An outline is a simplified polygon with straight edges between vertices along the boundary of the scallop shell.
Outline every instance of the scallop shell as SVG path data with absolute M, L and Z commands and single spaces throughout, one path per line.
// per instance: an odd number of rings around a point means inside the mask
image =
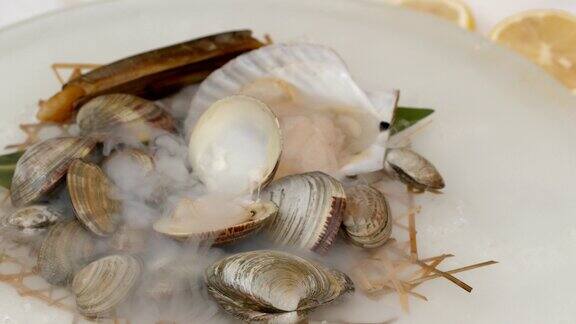
M 63 137 L 46 140 L 38 143 L 30 147 L 22 156 L 17 163 L 11 186 L 11 199 L 14 206 L 23 206 L 39 200 L 56 186 L 67 172 L 69 166 L 74 159 L 87 156 L 95 146 L 96 142 L 90 138 L 79 138 Z
M 129 255 L 111 255 L 95 261 L 91 263 L 79 271 L 74 277 L 71 288 L 76 298 L 76 303 L 78 311 L 83 315 L 92 318 L 99 318 L 111 316 L 117 306 L 127 299 L 141 276 L 142 268 L 141 262 L 137 259 Z
M 154 230 L 169 237 L 179 240 L 192 240 L 207 241 L 211 242 L 215 246 L 227 244 L 247 237 L 256 233 L 272 218 L 276 215 L 278 208 L 273 202 L 254 202 L 245 208 L 245 212 L 248 214 L 245 222 L 232 226 L 213 231 L 201 232 L 196 231 L 192 228 L 179 228 L 178 223 L 173 221 L 172 218 L 165 218 L 161 219 L 154 224 Z
M 321 265 L 287 253 L 263 250 L 247 252 L 233 255 L 219 261 L 210 266 L 205 273 L 205 279 L 209 293 L 225 311 L 245 321 L 254 322 L 258 321 L 277 322 L 296 322 L 318 307 L 333 301 L 345 293 L 352 292 L 354 287 L 350 279 L 342 272 L 326 268 Z
M 42 242 L 38 254 L 37 264 L 39 271 L 39 275 L 48 282 L 55 285 L 66 285 L 72 278 L 75 272 L 89 262 L 94 253 L 95 243 L 89 232 L 88 232 L 75 220 L 70 220 L 62 223 L 59 223 L 52 227 Z
M 107 94 L 93 98 L 81 107 L 76 118 L 80 131 L 81 135 L 93 133 L 105 133 L 120 126 L 129 127 L 135 127 L 134 130 L 138 131 L 138 127 L 146 124 L 169 131 L 175 131 L 175 121 L 167 112 L 152 102 L 129 94 Z
M 348 239 L 354 244 L 366 248 L 375 248 L 381 246 L 390 238 L 392 229 L 392 219 L 388 203 L 384 195 L 379 191 L 367 185 L 357 185 L 346 190 L 347 204 L 343 219 L 343 232 Z
M 277 216 L 264 228 L 264 232 L 275 242 L 282 245 L 294 246 L 320 253 L 325 253 L 333 242 L 340 227 L 346 203 L 346 195 L 340 182 L 328 175 L 321 172 L 312 172 L 288 176 L 272 182 L 264 191 L 262 195 L 277 204 L 279 209 Z
M 250 97 L 237 95 L 229 97 L 216 102 L 202 116 L 196 125 L 190 139 L 189 148 L 189 158 L 194 172 L 206 186 L 208 191 L 239 195 L 251 192 L 259 188 L 272 179 L 277 167 L 281 152 L 282 142 L 278 120 L 265 104 Z
M 265 80 L 280 80 L 298 93 L 297 101 L 306 102 L 311 109 L 329 109 L 359 125 L 348 130 L 350 150 L 359 153 L 342 167 L 342 172 L 347 175 L 375 171 L 382 168 L 385 145 L 389 132 L 380 128 L 381 124 L 391 125 L 395 105 L 381 105 L 375 106 L 365 92 L 355 83 L 342 59 L 330 48 L 315 44 L 296 43 L 292 44 L 277 44 L 266 46 L 239 56 L 212 73 L 207 79 L 202 82 L 192 102 L 189 114 L 186 121 L 187 135 L 191 132 L 199 114 L 206 110 L 215 101 L 234 94 L 248 94 L 254 96 L 275 108 L 269 100 L 271 91 L 254 91 L 253 85 Z M 279 89 L 290 97 L 292 91 Z
M 432 163 L 420 155 L 408 148 L 398 148 L 387 150 L 385 168 L 390 174 L 397 176 L 396 177 L 401 181 L 411 188 L 418 190 L 416 191 L 437 190 L 444 188 L 445 184 L 441 175 L 437 170 Z
M 55 224 L 58 220 L 63 220 L 64 216 L 49 206 L 43 205 L 30 205 L 32 206 L 23 207 L 16 210 L 1 220 L 5 226 L 17 229 L 25 233 L 32 234 L 44 230 L 48 227 Z
M 119 207 L 119 202 L 110 198 L 112 186 L 104 173 L 98 166 L 78 159 L 71 164 L 67 177 L 67 184 L 73 208 L 76 215 L 83 225 L 95 234 L 101 236 L 107 236 L 111 234 L 116 230 L 119 221 L 117 214 Z

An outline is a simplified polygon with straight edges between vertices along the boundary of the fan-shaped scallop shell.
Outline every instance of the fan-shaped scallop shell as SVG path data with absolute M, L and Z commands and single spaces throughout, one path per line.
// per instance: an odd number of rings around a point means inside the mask
M 71 288 L 76 298 L 76 303 L 78 311 L 85 316 L 93 318 L 100 318 L 110 316 L 119 304 L 127 299 L 141 276 L 142 268 L 141 262 L 137 259 L 129 255 L 111 255 L 95 261 L 89 264 L 78 272 L 74 277 Z
M 441 175 L 431 162 L 409 148 L 395 148 L 387 150 L 385 168 L 390 172 L 397 177 L 408 186 L 417 190 L 421 191 L 430 190 L 428 189 L 437 190 L 444 188 L 445 184 Z
M 333 242 L 339 229 L 346 204 L 346 198 L 344 190 L 340 182 L 328 175 L 321 172 L 311 172 L 302 174 L 292 175 L 274 181 L 263 191 L 263 197 L 269 199 L 278 205 L 279 210 L 277 216 L 272 219 L 264 229 L 265 233 L 275 242 L 282 245 L 288 245 L 321 253 L 326 252 Z
M 71 280 L 75 272 L 89 262 L 94 253 L 95 243 L 89 232 L 88 232 L 79 224 L 77 220 L 70 220 L 65 222 L 54 225 L 50 230 L 42 242 L 38 254 L 37 264 L 40 276 L 50 283 L 56 285 L 65 285 Z
M 110 198 L 112 186 L 103 171 L 96 165 L 77 159 L 71 165 L 67 177 L 67 184 L 74 211 L 78 219 L 91 231 L 95 234 L 101 236 L 107 236 L 111 234 L 116 230 L 119 221 L 117 214 L 119 207 L 119 202 Z
M 205 280 L 210 294 L 224 310 L 243 320 L 251 322 L 261 321 L 288 322 L 296 322 L 318 307 L 331 302 L 345 293 L 353 291 L 354 287 L 350 279 L 342 272 L 326 268 L 321 265 L 284 252 L 262 250 L 236 254 L 223 259 L 210 266 L 205 273 Z
M 390 238 L 392 227 L 392 220 L 388 203 L 384 195 L 379 191 L 367 185 L 357 185 L 346 190 L 347 203 L 342 225 L 344 234 L 353 244 L 367 248 L 373 248 L 381 246 Z
M 183 230 L 171 224 L 169 218 L 165 218 L 160 220 L 154 224 L 154 230 L 169 237 L 179 240 L 195 240 L 211 242 L 213 246 L 223 245 L 243 239 L 258 232 L 264 226 L 276 215 L 278 208 L 273 202 L 258 201 L 251 204 L 244 209 L 248 215 L 245 222 L 235 225 L 216 230 L 204 232 L 190 231 L 190 229 Z
M 22 156 L 17 163 L 11 186 L 11 198 L 13 206 L 23 206 L 39 200 L 56 186 L 67 172 L 69 166 L 74 159 L 87 156 L 92 150 L 97 143 L 91 138 L 81 138 L 63 137 L 46 140 L 38 143 L 30 147 Z
M 153 102 L 128 94 L 105 94 L 92 99 L 82 106 L 77 115 L 77 121 L 81 134 L 98 133 L 108 131 L 122 125 L 127 126 L 134 123 L 147 123 L 155 127 L 171 131 L 175 130 L 175 121 L 168 113 Z

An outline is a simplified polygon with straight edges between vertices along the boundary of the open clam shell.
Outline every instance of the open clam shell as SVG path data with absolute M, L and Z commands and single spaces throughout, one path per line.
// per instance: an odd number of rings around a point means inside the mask
M 119 202 L 110 198 L 112 186 L 104 173 L 97 165 L 77 159 L 70 166 L 67 177 L 67 184 L 74 211 L 77 217 L 83 225 L 95 234 L 99 236 L 107 236 L 113 233 L 116 229 L 119 222 L 117 213 L 119 209 Z
M 59 223 L 52 227 L 42 242 L 38 254 L 37 264 L 40 276 L 50 283 L 56 285 L 65 285 L 70 282 L 75 272 L 85 265 L 93 255 L 95 247 L 95 243 L 89 232 L 84 229 L 77 220 L 70 220 L 62 223 Z
M 119 127 L 126 127 L 139 132 L 146 130 L 139 128 L 145 124 L 170 131 L 175 130 L 175 121 L 166 111 L 158 106 L 153 102 L 128 94 L 107 94 L 93 98 L 81 107 L 76 118 L 80 131 L 81 135 L 93 133 L 105 133 Z M 140 137 L 147 138 L 146 134 L 136 134 Z
M 142 270 L 141 262 L 137 259 L 129 255 L 111 255 L 92 262 L 75 274 L 71 287 L 72 291 L 76 298 L 76 303 L 78 311 L 85 316 L 93 318 L 100 318 L 110 316 L 119 304 L 127 299 L 141 276 Z
M 396 148 L 388 150 L 386 156 L 385 169 L 391 174 L 395 176 L 409 187 L 418 191 L 433 190 L 438 190 L 444 188 L 445 183 L 441 175 L 431 162 L 409 148 Z
M 56 186 L 64 176 L 73 160 L 77 158 L 82 158 L 88 155 L 97 144 L 92 138 L 81 138 L 63 137 L 46 140 L 38 143 L 30 147 L 22 156 L 17 163 L 12 182 L 10 191 L 12 204 L 15 206 L 23 206 L 39 200 Z
M 154 225 L 155 231 L 178 240 L 189 240 L 207 241 L 212 242 L 212 245 L 222 245 L 233 242 L 254 234 L 258 231 L 271 219 L 276 215 L 278 208 L 274 203 L 270 202 L 259 201 L 242 208 L 243 217 L 239 218 L 243 220 L 240 224 L 226 225 L 219 228 L 208 229 L 203 226 L 195 227 L 194 222 L 202 221 L 202 215 L 196 215 L 197 219 L 193 220 L 188 219 L 187 216 L 192 213 L 194 208 L 193 204 L 181 203 L 176 209 L 173 216 L 160 219 Z M 204 220 L 209 222 L 212 220 Z
M 384 195 L 379 191 L 367 185 L 357 185 L 346 190 L 347 203 L 342 225 L 345 236 L 354 244 L 366 248 L 374 248 L 383 245 L 390 237 L 392 229 L 392 219 L 388 203 Z
M 304 317 L 310 312 L 316 308 L 331 302 L 345 293 L 353 291 L 354 287 L 350 279 L 342 272 L 326 268 L 321 265 L 287 253 L 263 250 L 236 254 L 223 259 L 208 267 L 205 273 L 205 280 L 210 294 L 224 310 L 241 319 L 249 322 L 256 321 L 295 322 Z
M 232 96 L 214 103 L 202 116 L 196 125 L 190 139 L 189 148 L 189 157 L 193 170 L 207 187 L 209 192 L 218 192 L 237 195 L 251 192 L 259 188 L 272 178 L 276 169 L 281 154 L 282 142 L 278 120 L 265 104 L 253 98 L 245 96 Z
M 263 199 L 268 199 L 277 204 L 279 209 L 277 216 L 264 228 L 264 232 L 275 242 L 282 245 L 288 245 L 321 253 L 325 253 L 333 242 L 340 227 L 346 203 L 346 196 L 341 183 L 330 176 L 321 172 L 312 172 L 288 176 L 274 181 L 262 192 Z

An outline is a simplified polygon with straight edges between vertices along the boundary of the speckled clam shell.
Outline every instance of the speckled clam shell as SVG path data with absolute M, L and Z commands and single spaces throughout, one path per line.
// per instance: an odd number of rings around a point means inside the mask
M 68 189 L 75 214 L 82 224 L 93 233 L 99 236 L 107 236 L 113 233 L 117 228 L 119 221 L 117 213 L 119 209 L 119 202 L 110 198 L 112 186 L 104 173 L 97 165 L 77 159 L 71 165 L 67 177 L 67 181 Z
M 31 234 L 44 231 L 45 229 L 64 219 L 64 217 L 61 213 L 46 205 L 32 205 L 30 206 L 22 207 L 17 209 L 11 213 L 6 215 L 2 220 L 2 225 L 11 228 L 16 229 L 24 233 Z
M 262 250 L 236 254 L 223 259 L 208 267 L 205 273 L 205 279 L 209 294 L 214 298 L 223 309 L 232 315 L 249 322 L 279 322 L 292 323 L 305 318 L 307 314 L 316 308 L 331 302 L 345 293 L 353 291 L 354 287 L 350 279 L 342 272 L 330 269 L 311 261 L 283 252 Z
M 170 219 L 162 219 L 154 224 L 154 230 L 162 234 L 177 240 L 190 240 L 212 242 L 212 245 L 216 246 L 228 244 L 245 238 L 256 233 L 274 217 L 278 211 L 278 207 L 273 202 L 259 201 L 251 204 L 245 208 L 245 212 L 249 214 L 247 218 L 248 220 L 243 223 L 213 231 L 203 232 L 176 231 L 168 230 L 165 225 Z
M 56 186 L 64 176 L 73 160 L 87 156 L 92 150 L 97 143 L 91 138 L 81 138 L 63 137 L 46 140 L 38 143 L 30 147 L 22 156 L 17 163 L 10 190 L 12 203 L 15 206 L 23 206 L 39 200 Z
M 379 191 L 367 185 L 358 185 L 350 188 L 346 189 L 347 203 L 343 219 L 342 227 L 344 235 L 354 244 L 366 248 L 375 248 L 384 244 L 390 237 L 392 229 L 392 219 L 389 206 L 385 196 Z
M 441 175 L 431 162 L 409 148 L 396 148 L 387 150 L 385 168 L 386 170 L 408 186 L 420 191 L 431 190 L 438 190 L 444 188 L 445 184 Z
M 95 243 L 90 233 L 83 228 L 77 220 L 71 220 L 54 225 L 43 240 L 39 249 L 37 263 L 39 274 L 42 277 L 48 282 L 55 285 L 66 285 L 72 280 L 73 274 L 91 260 L 94 252 Z
M 269 199 L 278 205 L 279 209 L 277 216 L 264 228 L 264 232 L 277 244 L 292 246 L 320 253 L 325 253 L 333 242 L 340 227 L 346 203 L 346 195 L 340 182 L 328 175 L 321 172 L 312 172 L 302 174 L 292 175 L 273 181 L 262 193 L 263 199 Z
M 127 255 L 111 255 L 92 262 L 78 272 L 74 277 L 71 288 L 76 298 L 76 303 L 78 311 L 83 315 L 92 318 L 98 318 L 107 317 L 111 315 L 118 305 L 127 299 L 141 276 L 142 268 L 141 262 L 133 256 Z
M 137 123 L 147 123 L 154 127 L 172 131 L 175 129 L 175 121 L 166 111 L 158 106 L 153 102 L 128 94 L 109 94 L 99 96 L 89 101 L 81 107 L 76 118 L 81 134 L 97 133 L 106 132 L 119 126 Z

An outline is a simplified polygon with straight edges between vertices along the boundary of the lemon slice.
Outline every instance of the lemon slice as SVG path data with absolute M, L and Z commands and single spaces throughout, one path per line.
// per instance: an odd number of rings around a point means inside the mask
M 499 23 L 492 31 L 490 35 L 492 40 L 505 45 L 518 52 L 542 67 L 569 88 L 576 92 L 576 16 L 560 10 L 531 10 L 514 15 Z
M 466 4 L 458 0 L 391 0 L 391 4 L 399 5 L 411 9 L 431 14 L 455 23 L 461 27 L 468 30 L 473 30 L 475 26 L 475 22 L 470 9 Z

